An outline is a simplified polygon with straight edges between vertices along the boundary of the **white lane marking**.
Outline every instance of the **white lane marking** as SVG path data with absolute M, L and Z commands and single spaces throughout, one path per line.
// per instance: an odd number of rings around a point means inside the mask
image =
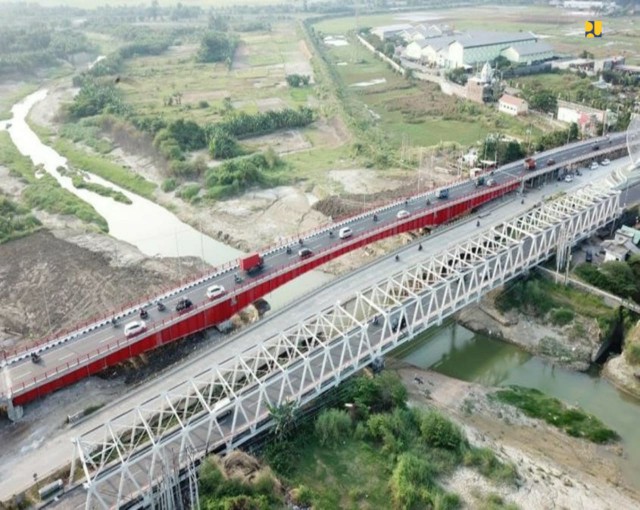
M 111 336 L 106 337 L 98 342 L 99 344 L 113 339 L 114 337 L 113 335 Z
M 72 352 L 64 356 L 59 358 L 58 361 L 61 361 L 73 356 L 79 356 L 74 352 Z
M 13 381 L 20 379 L 24 376 L 31 374 L 32 372 L 31 370 L 27 370 L 27 371 L 20 372 L 16 374 L 15 373 L 12 379 L 15 380 Z

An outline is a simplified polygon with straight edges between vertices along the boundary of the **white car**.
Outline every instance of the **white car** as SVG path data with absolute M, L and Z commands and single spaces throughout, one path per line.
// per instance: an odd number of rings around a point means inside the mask
M 604 159 L 600 162 L 600 165 L 605 166 L 609 165 L 610 164 L 610 160 L 606 158 Z
M 225 294 L 225 289 L 223 286 L 219 285 L 214 285 L 207 288 L 206 295 L 208 299 L 214 299 L 219 297 Z
M 397 219 L 402 219 L 406 218 L 410 216 L 410 214 L 408 211 L 404 210 L 400 210 L 396 215 Z
M 353 233 L 351 228 L 347 227 L 344 227 L 340 229 L 339 234 L 339 238 L 342 239 L 346 239 L 352 236 Z
M 565 181 L 565 182 L 569 183 L 573 182 L 573 176 L 571 175 L 566 175 L 564 179 Z
M 135 336 L 143 332 L 147 329 L 145 321 L 140 320 L 134 321 L 129 323 L 125 325 L 124 330 L 124 335 L 128 338 Z
M 597 169 L 599 166 L 599 164 L 595 161 L 593 161 L 590 166 L 590 169 L 593 170 Z

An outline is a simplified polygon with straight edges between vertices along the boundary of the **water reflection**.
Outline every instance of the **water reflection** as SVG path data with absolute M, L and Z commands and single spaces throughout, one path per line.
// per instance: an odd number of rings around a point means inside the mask
M 448 376 L 489 386 L 519 385 L 538 389 L 567 403 L 579 406 L 597 417 L 621 435 L 623 448 L 628 457 L 619 461 L 625 466 L 625 475 L 634 487 L 640 488 L 640 429 L 637 425 L 640 421 L 640 402 L 626 394 L 619 391 L 606 380 L 600 377 L 597 370 L 586 373 L 570 371 L 556 364 L 531 355 L 517 347 L 482 335 L 477 335 L 463 327 L 452 322 L 438 328 L 434 328 L 419 337 L 407 347 L 398 352 L 396 356 L 407 362 L 423 368 L 429 368 Z

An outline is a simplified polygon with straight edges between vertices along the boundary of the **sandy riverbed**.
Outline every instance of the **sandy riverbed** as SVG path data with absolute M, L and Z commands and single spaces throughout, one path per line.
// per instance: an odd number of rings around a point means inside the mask
M 471 469 L 462 467 L 442 483 L 446 488 L 461 495 L 467 509 L 477 508 L 483 495 L 494 493 L 501 495 L 505 501 L 514 503 L 524 510 L 558 509 L 611 510 L 634 509 L 640 507 L 640 495 L 623 484 L 620 465 L 616 462 L 620 459 L 620 446 L 601 446 L 568 436 L 540 421 L 529 419 L 514 408 L 486 399 L 491 389 L 454 379 L 432 372 L 401 364 L 398 371 L 409 390 L 409 404 L 417 406 L 434 406 L 459 423 L 464 429 L 472 444 L 493 449 L 501 459 L 515 464 L 521 479 L 518 488 L 496 486 Z M 416 382 L 416 375 L 423 379 L 423 385 Z

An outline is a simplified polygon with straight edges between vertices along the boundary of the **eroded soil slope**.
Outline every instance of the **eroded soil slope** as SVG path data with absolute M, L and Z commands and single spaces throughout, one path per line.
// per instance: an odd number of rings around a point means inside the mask
M 202 266 L 194 260 L 156 259 L 143 258 L 133 247 L 99 234 L 83 233 L 71 242 L 61 239 L 44 230 L 27 237 L 0 245 L 0 348 L 10 348 L 20 341 L 36 340 L 50 333 L 73 325 L 165 287 L 173 281 L 199 270 Z M 94 251 L 82 246 L 83 240 L 93 247 Z

